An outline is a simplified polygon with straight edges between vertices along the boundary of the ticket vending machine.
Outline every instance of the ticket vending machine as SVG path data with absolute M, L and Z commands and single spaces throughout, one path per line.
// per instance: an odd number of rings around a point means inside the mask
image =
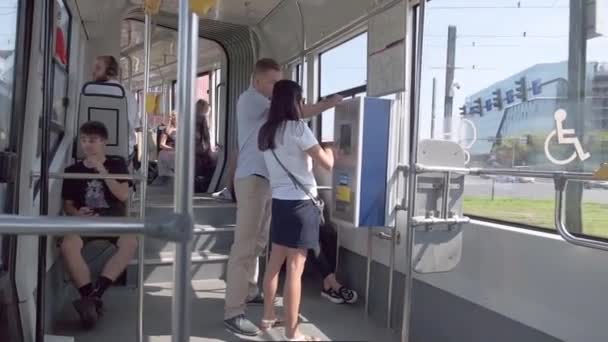
M 335 108 L 335 130 L 334 135 L 337 152 L 333 172 L 333 201 L 332 205 L 333 221 L 352 227 L 376 227 L 385 225 L 387 193 L 387 171 L 390 121 L 392 101 L 384 99 L 367 97 L 358 97 L 341 103 Z

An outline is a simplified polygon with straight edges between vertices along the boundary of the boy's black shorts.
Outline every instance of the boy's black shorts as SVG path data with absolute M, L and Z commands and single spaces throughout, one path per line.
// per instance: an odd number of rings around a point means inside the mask
M 85 245 L 91 242 L 96 241 L 107 241 L 111 244 L 116 246 L 118 241 L 119 237 L 103 236 L 80 236 L 83 241 L 83 245 Z M 57 241 L 57 246 L 60 246 L 63 240 L 63 237 L 59 237 Z

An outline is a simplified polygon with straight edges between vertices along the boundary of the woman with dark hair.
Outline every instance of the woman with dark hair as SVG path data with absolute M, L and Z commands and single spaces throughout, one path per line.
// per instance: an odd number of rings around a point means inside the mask
M 195 169 L 195 193 L 203 193 L 207 191 L 211 179 L 215 170 L 216 164 L 216 154 L 211 143 L 208 115 L 210 108 L 209 103 L 203 99 L 199 99 L 196 104 L 196 137 L 195 144 L 196 148 Z
M 286 263 L 286 279 L 283 292 L 285 312 L 285 338 L 290 341 L 313 341 L 318 339 L 303 335 L 298 329 L 298 320 L 301 295 L 301 278 L 304 268 L 308 250 L 318 248 L 320 219 L 322 214 L 317 204 L 317 185 L 312 171 L 313 161 L 328 170 L 333 167 L 334 160 L 333 151 L 329 149 L 323 149 L 306 123 L 301 120 L 303 104 L 302 88 L 294 81 L 282 80 L 274 85 L 271 104 L 266 123 L 260 128 L 258 139 L 259 150 L 263 151 L 266 165 L 268 169 L 272 194 L 272 206 L 271 235 L 272 249 L 264 280 L 264 315 L 261 326 L 263 330 L 271 329 L 277 322 L 274 305 L 278 284 L 279 273 L 283 264 Z

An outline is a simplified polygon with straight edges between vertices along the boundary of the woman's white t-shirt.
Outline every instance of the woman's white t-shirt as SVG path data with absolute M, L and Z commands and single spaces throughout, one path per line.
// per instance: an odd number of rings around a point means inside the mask
M 286 121 L 277 131 L 275 139 L 275 148 L 274 152 L 283 165 L 304 185 L 313 196 L 317 196 L 317 187 L 313 172 L 313 166 L 312 159 L 305 151 L 319 144 L 313 133 L 304 121 Z M 286 172 L 277 161 L 271 150 L 268 150 L 263 152 L 265 161 L 269 174 L 272 191 L 272 198 L 287 200 L 308 200 L 310 199 L 305 192 L 299 189 L 288 176 Z

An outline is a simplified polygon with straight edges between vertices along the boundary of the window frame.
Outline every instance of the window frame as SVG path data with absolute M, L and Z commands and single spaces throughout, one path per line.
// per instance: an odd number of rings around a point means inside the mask
M 530 231 L 540 232 L 557 236 L 560 236 L 559 232 L 553 226 L 546 226 L 534 225 L 519 221 L 512 221 L 486 216 L 482 216 L 478 214 L 471 214 L 467 213 L 467 208 L 465 204 L 463 207 L 463 213 L 468 217 L 481 223 L 496 224 L 522 229 Z M 608 242 L 608 237 L 604 237 L 585 233 L 585 226 L 584 219 L 581 218 L 582 221 L 581 232 L 571 232 L 571 234 L 580 238 L 585 238 L 599 241 Z M 590 88 L 585 91 L 584 97 L 593 97 L 593 92 Z M 584 218 L 584 210 L 582 207 L 585 202 L 583 198 L 577 203 L 581 208 L 582 215 Z M 565 62 L 568 63 L 572 57 L 572 50 L 576 51 L 578 49 L 570 49 L 570 52 Z M 575 43 L 577 48 L 579 48 L 582 40 L 577 38 Z M 516 195 L 508 197 L 512 199 L 526 198 L 525 197 Z M 526 112 L 521 114 L 525 119 L 532 113 Z M 414 42 L 418 41 L 418 33 L 414 33 Z M 572 43 L 572 32 L 569 32 L 569 42 Z M 569 12 L 568 16 L 570 20 L 573 14 Z M 590 59 L 586 59 L 583 63 L 589 63 Z M 554 206 L 555 204 L 555 199 L 551 200 Z M 412 70 L 414 68 L 415 63 L 412 63 Z M 602 129 L 606 129 L 607 128 L 602 125 Z M 538 61 L 538 63 L 543 63 L 543 61 Z M 413 6 L 416 8 L 417 4 Z M 587 83 L 589 81 L 586 77 Z
M 53 99 L 55 99 L 55 79 L 57 70 L 65 74 L 66 83 L 65 84 L 65 93 L 63 111 L 63 122 L 58 122 L 51 119 L 50 132 L 51 141 L 54 134 L 56 139 L 50 147 L 49 154 L 49 159 L 52 163 L 65 136 L 67 115 L 68 108 L 72 103 L 68 102 L 67 94 L 69 94 L 70 86 L 70 73 L 72 29 L 73 29 L 73 14 L 65 0 L 54 0 L 58 7 L 58 1 L 62 3 L 68 17 L 66 39 L 66 66 L 58 61 L 55 53 L 56 45 L 56 33 L 53 34 L 53 42 L 52 47 L 53 51 L 52 64 L 53 87 L 52 91 L 53 95 Z M 42 140 L 38 139 L 36 155 L 37 158 L 41 157 L 42 149 Z M 34 185 L 34 197 L 38 196 L 40 189 L 40 180 L 38 179 Z M 43 112 L 39 117 L 39 130 L 42 129 Z M 44 34 L 40 38 L 42 44 Z
M 175 111 L 177 102 L 176 93 L 177 83 L 177 79 L 171 81 L 171 92 L 170 90 L 172 102 L 171 103 L 171 111 Z M 196 76 L 196 80 L 197 80 L 202 77 L 207 76 L 209 79 L 209 90 L 211 91 L 212 84 L 211 83 L 211 79 L 212 79 L 211 75 L 214 70 L 206 70 L 208 71 L 199 72 Z M 209 102 L 211 103 L 213 99 L 209 98 Z M 222 69 L 218 69 L 216 70 L 220 70 Z
M 335 95 L 341 95 L 345 98 L 352 98 L 361 93 L 367 92 L 367 78 L 364 84 L 359 85 L 323 96 L 321 91 L 322 87 L 322 70 L 323 66 L 322 61 L 322 56 L 327 53 L 345 45 L 355 39 L 360 37 L 365 34 L 368 34 L 368 30 L 366 26 L 362 29 L 359 29 L 352 32 L 348 35 L 339 40 L 333 44 L 325 47 L 315 55 L 318 65 L 316 72 L 317 78 L 317 82 L 318 96 L 317 101 L 321 101 L 325 98 Z M 319 114 L 319 123 L 317 126 L 317 131 L 315 134 L 320 142 L 323 136 L 323 132 L 322 128 L 323 124 L 323 117 L 324 113 Z M 366 60 L 367 58 L 367 49 L 364 50 Z M 366 68 L 367 70 L 367 63 Z

